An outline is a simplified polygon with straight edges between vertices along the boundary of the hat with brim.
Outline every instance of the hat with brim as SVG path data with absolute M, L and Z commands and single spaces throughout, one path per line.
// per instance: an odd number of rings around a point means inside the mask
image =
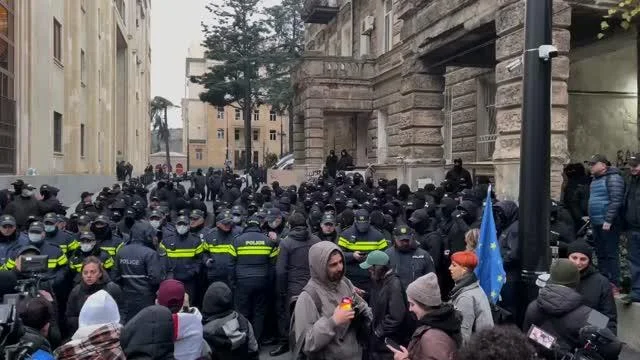
M 629 157 L 628 161 L 628 165 L 631 167 L 635 167 L 639 165 L 640 165 L 640 153 L 636 153 Z
M 269 222 L 275 221 L 277 218 L 282 216 L 282 214 L 279 208 L 271 208 L 267 210 L 266 217 L 266 221 Z
M 394 229 L 393 235 L 396 240 L 411 240 L 413 237 L 413 230 L 407 226 L 403 224 L 401 225 L 400 225 Z
M 601 163 L 607 164 L 608 163 L 608 159 L 604 155 L 600 154 L 594 154 L 590 159 L 588 163 L 590 164 L 588 165 L 595 165 L 595 164 L 600 162 Z
M 4 216 L 0 217 L 0 226 L 7 226 L 7 225 L 16 227 L 16 221 L 14 217 L 10 215 L 2 215 Z
M 368 269 L 373 266 L 378 265 L 389 265 L 389 256 L 384 252 L 376 250 L 368 254 L 366 260 L 359 265 L 361 269 Z

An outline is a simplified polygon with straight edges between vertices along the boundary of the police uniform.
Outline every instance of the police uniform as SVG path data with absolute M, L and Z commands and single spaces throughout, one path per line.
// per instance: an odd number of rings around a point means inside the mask
M 91 231 L 95 236 L 98 243 L 97 245 L 103 250 L 109 254 L 109 256 L 114 257 L 118 249 L 124 242 L 123 238 L 113 233 L 111 226 L 111 222 L 106 215 L 99 215 L 91 225 Z
M 206 253 L 204 260 L 207 271 L 207 280 L 208 284 L 219 281 L 230 284 L 230 276 L 236 271 L 233 267 L 235 262 L 234 259 L 237 255 L 234 245 L 234 238 L 238 236 L 242 233 L 242 228 L 234 225 L 231 215 L 228 210 L 217 215 L 216 220 L 216 224 L 222 224 L 229 225 L 232 229 L 228 232 L 223 231 L 219 228 L 214 229 L 205 239 Z
M 153 241 L 155 230 L 145 221 L 136 221 L 131 228 L 131 240 L 118 250 L 115 257 L 115 265 L 113 271 L 113 280 L 121 286 L 123 293 L 123 307 L 122 312 L 125 321 L 129 320 L 141 310 L 155 303 L 156 294 L 159 284 L 165 277 L 165 271 L 160 255 L 154 246 Z
M 273 288 L 270 282 L 270 273 L 274 265 L 278 252 L 277 244 L 270 240 L 268 236 L 261 232 L 259 220 L 255 217 L 251 217 L 247 222 L 247 226 L 242 234 L 235 238 L 233 242 L 236 253 L 235 262 L 235 273 L 232 277 L 232 285 L 234 285 L 237 310 L 253 323 L 256 339 L 260 339 L 264 325 L 265 314 L 267 307 L 267 297 Z
M 167 271 L 168 276 L 180 281 L 184 284 L 185 288 L 191 299 L 196 299 L 197 282 L 202 262 L 202 254 L 205 248 L 205 242 L 196 234 L 187 231 L 185 234 L 176 233 L 162 239 L 162 245 L 166 254 L 168 266 Z M 176 222 L 177 225 L 185 226 L 189 226 L 189 219 L 185 216 L 179 216 Z
M 48 213 L 43 217 L 43 222 L 46 234 L 45 241 L 53 245 L 57 246 L 66 254 L 71 251 L 78 249 L 79 245 L 75 235 L 67 231 L 58 229 L 59 216 L 54 213 Z
M 97 245 L 97 241 L 94 234 L 90 232 L 82 232 L 79 237 L 80 239 L 80 248 L 73 251 L 68 254 L 69 263 L 69 267 L 73 274 L 79 275 L 81 273 L 83 261 L 88 257 L 91 256 L 97 257 L 102 263 L 103 268 L 109 272 L 114 268 L 114 260 L 107 251 L 103 250 Z M 96 242 L 96 246 L 88 252 L 84 252 L 81 245 L 86 242 Z M 79 277 L 76 276 L 75 282 L 79 281 Z
M 0 270 L 5 270 L 7 262 L 15 256 L 15 252 L 21 247 L 18 241 L 18 235 L 16 222 L 14 217 L 10 215 L 4 215 L 0 217 L 0 227 L 13 228 L 13 234 L 9 236 L 5 236 L 0 233 Z

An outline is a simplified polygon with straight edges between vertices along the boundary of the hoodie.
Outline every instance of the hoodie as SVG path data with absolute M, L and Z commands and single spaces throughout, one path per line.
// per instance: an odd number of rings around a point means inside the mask
M 233 309 L 233 295 L 229 287 L 222 282 L 215 282 L 210 285 L 205 294 L 202 308 L 205 319 L 205 323 L 203 329 L 203 336 L 205 340 L 218 360 L 247 359 L 258 359 L 259 354 L 258 349 L 258 344 L 253 332 L 253 328 L 247 319 Z
M 302 290 L 310 278 L 309 265 L 309 248 L 320 241 L 316 236 L 311 234 L 305 226 L 298 226 L 290 230 L 287 237 L 280 242 L 276 266 L 276 273 L 277 287 L 280 294 L 286 294 L 287 299 L 299 295 Z
M 362 356 L 362 348 L 358 340 L 357 328 L 369 329 L 372 319 L 372 312 L 364 300 L 354 292 L 353 284 L 343 276 L 340 280 L 333 282 L 328 279 L 327 264 L 333 251 L 339 253 L 344 259 L 344 255 L 336 244 L 328 242 L 319 242 L 311 247 L 309 251 L 309 261 L 311 278 L 298 298 L 295 307 L 295 335 L 296 343 L 305 341 L 301 351 L 309 357 L 315 356 L 328 359 L 353 360 L 360 360 Z M 345 296 L 353 299 L 356 316 L 348 326 L 338 326 L 332 319 L 333 312 Z M 320 300 L 320 309 L 315 304 L 314 297 Z M 313 298 L 309 293 L 315 293 Z
M 173 319 L 175 335 L 174 348 L 174 355 L 177 359 L 184 360 L 194 360 L 199 358 L 203 355 L 204 349 L 202 316 L 197 308 L 190 308 L 188 312 L 182 312 L 173 314 Z
M 174 326 L 171 312 L 168 308 L 158 305 L 153 305 L 143 309 L 127 323 L 123 329 L 121 337 L 121 343 L 128 360 L 174 360 L 174 345 L 173 341 L 174 333 Z

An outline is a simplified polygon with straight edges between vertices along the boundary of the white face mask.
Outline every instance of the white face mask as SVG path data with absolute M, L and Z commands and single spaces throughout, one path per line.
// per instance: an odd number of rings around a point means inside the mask
M 82 252 L 87 253 L 91 252 L 94 248 L 96 244 L 95 242 L 84 242 L 80 244 L 80 248 Z
M 149 222 L 151 226 L 155 229 L 159 229 L 160 225 L 161 225 L 161 221 L 157 220 L 150 220 Z
M 43 238 L 41 234 L 35 233 L 30 233 L 28 234 L 29 240 L 30 242 L 34 244 L 39 244 L 43 242 Z
M 186 234 L 189 230 L 189 226 L 185 225 L 179 225 L 175 227 L 177 228 L 176 229 L 178 233 L 178 234 L 182 235 Z
M 56 231 L 57 228 L 56 225 L 46 225 L 44 226 L 45 232 L 50 233 Z
M 33 195 L 33 191 L 31 190 L 24 189 L 23 191 L 22 189 L 22 196 L 25 197 L 31 197 Z
M 240 224 L 242 221 L 242 217 L 240 216 L 233 216 L 232 219 L 233 222 L 237 224 Z

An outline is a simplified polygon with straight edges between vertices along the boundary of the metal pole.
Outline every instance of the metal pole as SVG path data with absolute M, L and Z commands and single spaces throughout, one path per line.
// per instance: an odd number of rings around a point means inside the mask
M 283 124 L 283 118 L 284 117 L 280 116 L 280 157 L 282 157 L 284 152 L 284 141 Z
M 541 45 L 552 44 L 552 0 L 528 0 L 526 6 L 524 70 L 520 166 L 519 228 L 520 254 L 522 266 L 522 282 L 526 288 L 528 301 L 537 296 L 536 278 L 539 274 L 549 271 L 549 240 L 550 162 L 551 108 L 551 60 L 540 59 L 538 49 Z

